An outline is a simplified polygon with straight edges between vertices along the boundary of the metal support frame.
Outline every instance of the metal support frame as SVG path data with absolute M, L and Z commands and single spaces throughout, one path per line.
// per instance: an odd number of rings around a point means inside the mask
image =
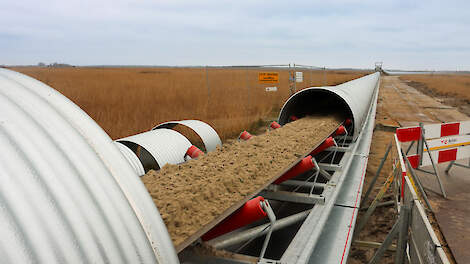
M 269 228 L 260 253 L 260 260 L 263 259 L 272 234 L 274 225 L 276 221 L 276 217 L 268 201 L 266 200 L 262 202 L 260 202 L 263 209 L 267 214 L 270 221 L 270 223 Z
M 447 196 L 444 188 L 441 181 L 438 170 L 435 163 L 434 159 L 431 154 L 430 149 L 426 140 L 424 136 L 424 132 L 422 128 L 421 133 L 422 133 L 421 136 L 422 140 L 424 143 L 428 151 L 426 151 L 428 154 L 431 161 L 434 172 L 434 174 L 436 177 L 440 187 L 441 192 L 444 198 L 447 198 Z
M 419 156 L 419 163 L 417 164 L 421 165 L 422 164 L 423 150 L 423 141 L 425 141 L 424 132 L 425 132 L 424 129 L 422 121 L 421 123 L 420 121 L 419 125 L 421 129 L 422 133 L 421 138 L 418 140 L 417 144 L 417 148 L 416 152 Z M 428 152 L 429 154 L 429 151 Z
M 327 172 L 324 168 L 319 167 L 319 165 L 318 163 L 319 170 L 318 170 L 320 175 L 321 175 L 327 179 L 328 180 L 330 180 L 332 176 L 331 174 Z
M 405 264 L 405 256 L 407 248 L 408 238 L 409 221 L 411 214 L 410 212 L 411 210 L 409 205 L 402 205 L 400 209 L 400 213 L 398 218 L 394 224 L 392 228 L 386 237 L 384 241 L 377 250 L 372 258 L 368 263 L 371 264 L 379 263 L 384 253 L 388 250 L 396 236 L 397 238 L 397 244 L 395 254 L 395 264 Z
M 395 177 L 394 184 L 394 199 L 393 199 L 395 206 L 395 212 L 397 215 L 399 211 L 400 201 L 401 196 L 397 194 L 400 193 L 401 193 L 401 186 L 400 179 L 402 177 Z
M 393 200 L 389 201 L 383 202 L 380 203 L 377 203 L 376 208 L 389 206 L 391 205 L 395 205 L 395 201 Z M 369 208 L 371 207 L 364 207 L 360 209 L 363 211 L 369 210 Z M 385 199 L 385 195 L 384 197 L 381 198 L 384 199 Z
M 402 199 L 401 203 L 396 202 L 398 206 L 398 218 L 390 231 L 386 237 L 383 243 L 364 241 L 360 241 L 356 242 L 357 245 L 378 248 L 369 263 L 378 263 L 391 245 L 394 239 L 397 238 L 397 241 L 394 260 L 394 264 L 399 264 L 410 263 L 409 251 L 412 243 L 416 253 L 416 242 L 411 237 L 413 230 L 411 225 L 412 209 L 419 210 L 419 207 L 413 207 L 417 202 L 417 198 L 416 194 L 412 197 L 414 190 L 411 186 L 413 185 L 413 180 L 420 189 L 423 198 L 430 209 L 432 210 L 420 182 L 411 165 L 406 155 L 403 155 L 406 162 L 406 167 L 409 168 L 412 178 L 406 177 L 405 178 L 407 182 L 403 182 L 400 184 L 407 184 L 407 190 L 404 199 Z M 377 202 L 381 199 L 393 180 L 395 183 L 395 194 L 398 198 L 398 191 L 400 188 L 398 185 L 400 177 L 395 177 L 395 180 L 391 179 L 391 175 L 396 175 L 398 166 L 397 161 L 394 164 L 393 170 L 365 214 L 357 228 L 357 233 L 354 237 L 358 237 L 359 232 L 363 229 L 369 217 L 378 204 Z M 424 215 L 424 210 L 419 214 Z M 403 152 L 403 150 L 399 148 L 397 150 Z M 424 139 L 422 144 L 426 144 Z M 395 201 L 390 201 L 388 202 L 395 203 Z
M 346 152 L 350 151 L 350 148 L 346 147 L 337 146 L 334 146 L 330 147 L 326 150 L 331 151 L 342 152 Z
M 408 154 L 411 149 L 414 145 L 415 141 L 412 141 L 408 147 L 405 153 Z
M 404 258 L 407 245 L 408 237 L 409 219 L 411 214 L 410 213 L 411 210 L 409 205 L 405 204 L 400 208 L 399 227 L 399 231 L 397 245 L 397 251 L 395 257 L 395 264 L 403 264 L 404 262 Z
M 297 203 L 310 204 L 323 204 L 326 198 L 321 195 L 313 194 L 313 192 L 317 184 L 317 179 L 320 174 L 329 180 L 331 177 L 327 172 L 321 169 L 315 158 L 312 158 L 312 162 L 314 163 L 314 172 L 306 181 L 292 180 L 285 181 L 288 183 L 281 183 L 282 185 L 286 186 L 296 186 L 296 188 L 292 190 L 288 191 L 279 190 L 278 185 L 270 185 L 266 189 L 262 191 L 260 195 L 268 199 L 280 201 Z M 297 192 L 301 187 L 309 187 L 310 189 L 308 195 L 307 193 Z M 314 178 L 312 183 L 310 180 Z M 325 185 L 323 184 L 323 190 Z
M 370 241 L 366 241 L 357 240 L 353 241 L 353 245 L 359 247 L 375 248 L 378 249 L 382 244 L 382 243 Z M 396 252 L 396 245 L 393 245 L 393 244 L 386 250 L 393 253 L 394 252 Z
M 441 193 L 444 198 L 447 198 L 447 196 L 439 175 L 438 169 L 437 168 L 436 163 L 429 150 L 430 149 L 428 145 L 427 141 L 425 137 L 425 133 L 423 125 L 423 123 L 418 123 L 421 128 L 421 135 L 419 140 L 417 141 L 416 152 L 419 157 L 418 166 L 417 170 L 433 175 L 435 175 L 439 185 Z M 429 156 L 433 168 L 432 172 L 421 169 L 418 167 L 422 165 L 423 150 L 423 145 L 426 146 L 427 151 L 426 152 Z M 412 141 L 408 147 L 406 151 L 404 156 L 406 156 L 414 145 L 415 141 Z M 446 171 L 447 173 L 447 168 Z
M 340 137 L 344 137 L 345 140 L 352 140 L 355 138 L 352 136 L 342 136 Z
M 288 69 L 289 75 L 289 85 L 290 95 L 292 95 L 296 92 L 296 88 L 295 71 L 295 63 L 292 71 L 291 65 L 289 62 L 289 71 Z
M 367 201 L 372 189 L 375 184 L 388 156 L 392 146 L 392 142 L 390 142 L 387 147 L 384 155 L 382 158 L 378 168 L 373 179 L 370 184 L 364 196 L 363 201 Z
M 384 241 L 375 253 L 371 260 L 370 259 L 369 264 L 374 264 L 379 263 L 380 260 L 385 252 L 391 245 L 393 241 L 399 230 L 399 221 L 396 221 L 391 230 L 386 237 Z
M 382 198 L 391 185 L 395 177 L 397 172 L 396 168 L 397 168 L 396 164 L 395 164 L 393 169 L 390 173 L 382 187 L 379 192 L 374 199 L 372 203 L 363 217 L 356 228 L 355 236 L 356 238 L 365 226 L 366 225 L 369 218 L 375 210 L 378 204 L 382 199 Z
M 296 86 L 297 80 L 296 74 L 297 68 L 295 63 L 292 65 L 294 66 L 293 73 L 293 81 L 294 93 L 297 92 L 297 84 Z
M 287 186 L 292 186 L 296 187 L 299 186 L 309 188 L 314 188 L 323 189 L 328 185 L 324 183 L 317 183 L 305 181 L 297 180 L 288 180 L 286 181 L 281 183 L 280 185 Z
M 338 151 L 336 149 L 332 149 L 334 150 L 331 150 L 333 154 L 331 160 L 330 164 L 332 165 L 334 162 L 336 155 Z M 338 147 L 338 145 L 335 139 L 333 137 L 333 142 L 335 147 Z
M 267 199 L 289 202 L 297 203 L 312 204 L 324 204 L 326 198 L 321 195 L 318 195 L 302 193 L 293 192 L 285 191 L 271 191 L 267 190 L 262 192 L 261 193 L 260 195 Z
M 268 228 L 271 224 L 267 223 L 246 230 L 234 233 L 229 233 L 225 235 L 216 238 L 207 242 L 207 244 L 217 249 L 221 249 L 229 247 L 264 235 L 268 233 Z M 289 226 L 303 220 L 307 217 L 311 210 L 307 210 L 284 218 L 276 220 L 272 226 L 272 232 Z
M 408 167 L 413 180 L 418 186 L 420 192 L 428 208 L 432 213 L 433 211 L 432 207 L 428 199 L 421 182 L 419 178 L 416 174 L 410 163 L 408 157 L 407 159 L 406 155 L 402 155 L 404 156 L 404 159 Z M 405 183 L 400 183 L 403 184 Z M 400 149 L 399 151 L 401 151 Z
M 394 227 L 399 231 L 395 231 L 395 236 L 398 232 L 397 248 L 395 258 L 395 264 L 413 263 L 449 263 L 442 248 L 426 215 L 425 210 L 420 201 L 418 195 L 421 191 L 421 195 L 429 210 L 432 210 L 421 183 L 403 150 L 402 150 L 398 141 L 396 141 L 398 154 L 402 157 L 405 164 L 401 163 L 403 177 L 396 177 L 401 180 L 400 194 L 401 200 L 398 207 L 399 217 Z M 374 256 L 370 263 L 377 263 L 386 246 L 383 242 L 381 252 L 379 249 Z M 390 232 L 386 240 L 390 238 L 393 234 Z M 426 144 L 424 137 L 422 143 Z M 432 244 L 432 249 L 427 246 Z M 419 193 L 416 188 L 418 185 Z
M 343 152 L 349 151 L 351 149 L 347 146 L 346 141 L 349 137 L 349 133 L 347 129 L 345 131 L 345 134 L 339 137 L 340 144 L 338 146 L 335 139 L 335 146 L 330 147 L 329 149 L 331 149 L 334 151 L 340 151 L 344 150 Z M 349 140 L 353 140 L 352 136 Z
M 445 172 L 447 174 L 448 174 L 450 170 L 453 167 L 451 166 L 456 166 L 465 168 L 470 169 L 470 158 L 469 160 L 469 165 L 466 165 L 458 163 L 455 161 L 450 161 L 449 165 L 446 167 Z
M 320 168 L 321 169 L 329 171 L 337 171 L 341 170 L 341 166 L 334 164 L 324 163 L 320 163 L 318 164 Z

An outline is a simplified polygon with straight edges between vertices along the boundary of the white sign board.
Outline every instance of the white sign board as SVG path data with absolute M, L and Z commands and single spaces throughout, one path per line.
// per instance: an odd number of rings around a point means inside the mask
M 266 92 L 276 92 L 277 91 L 277 87 L 273 86 L 275 87 L 268 87 L 264 88 L 266 89 Z
M 296 82 L 303 82 L 303 72 L 296 72 Z

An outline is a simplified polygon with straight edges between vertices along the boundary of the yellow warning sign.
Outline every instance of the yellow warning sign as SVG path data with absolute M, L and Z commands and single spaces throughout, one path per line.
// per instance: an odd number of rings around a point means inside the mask
M 258 76 L 259 78 L 259 82 L 262 83 L 278 83 L 279 81 L 279 73 L 277 72 L 260 72 Z

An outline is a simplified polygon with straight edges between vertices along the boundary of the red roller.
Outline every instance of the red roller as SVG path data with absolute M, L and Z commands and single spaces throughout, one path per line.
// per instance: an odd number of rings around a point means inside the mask
M 252 199 L 245 203 L 242 207 L 209 231 L 201 237 L 203 241 L 211 240 L 216 237 L 232 231 L 261 219 L 267 216 L 266 212 L 262 208 L 260 202 L 264 201 L 264 199 L 261 195 L 257 197 Z
M 315 155 L 334 145 L 335 145 L 335 141 L 334 141 L 333 137 L 328 137 L 327 139 L 314 150 L 309 154 L 313 156 Z
M 334 136 L 337 136 L 342 135 L 346 133 L 346 130 L 344 126 L 342 124 L 341 127 L 340 125 L 334 133 Z
M 245 130 L 246 131 L 244 131 L 240 134 L 239 139 L 248 140 L 253 137 L 252 136 L 250 133 Z
M 288 118 L 292 121 L 295 121 L 299 119 L 299 118 L 293 115 L 292 115 Z
M 352 120 L 350 119 L 346 119 L 344 123 L 344 124 L 348 126 L 352 124 Z
M 186 155 L 192 158 L 193 159 L 194 159 L 204 154 L 200 149 L 193 145 L 190 147 L 189 147 L 186 153 Z
M 275 179 L 274 184 L 279 184 L 296 176 L 309 170 L 313 169 L 315 165 L 314 164 L 312 160 L 312 156 L 309 155 L 301 160 L 298 164 L 293 167 L 283 175 L 276 180 Z
M 270 125 L 270 126 L 272 129 L 276 129 L 281 127 L 281 125 L 275 121 L 273 121 Z

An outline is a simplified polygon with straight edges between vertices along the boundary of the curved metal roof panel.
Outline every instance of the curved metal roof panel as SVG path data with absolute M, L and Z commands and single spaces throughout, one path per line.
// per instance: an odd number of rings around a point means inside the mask
M 0 259 L 5 263 L 177 263 L 178 259 L 164 224 L 150 196 L 134 170 L 107 134 L 81 109 L 59 93 L 45 84 L 19 73 L 0 68 L 0 144 L 3 148 L 0 152 L 0 235 L 5 243 L 0 244 Z
M 188 149 L 192 144 L 187 138 L 178 132 L 170 129 L 160 128 L 162 129 L 157 129 L 120 139 L 116 142 L 132 142 L 146 149 L 154 158 L 157 162 L 160 168 L 167 164 L 177 164 L 185 162 L 184 157 Z
M 215 130 L 208 124 L 202 121 L 198 120 L 182 120 L 180 121 L 171 121 L 163 123 L 158 125 L 151 130 L 154 130 L 164 128 L 170 128 L 170 129 L 178 124 L 180 124 L 190 128 L 201 138 L 207 151 L 212 151 L 216 149 L 218 145 L 222 145 L 221 139 Z

